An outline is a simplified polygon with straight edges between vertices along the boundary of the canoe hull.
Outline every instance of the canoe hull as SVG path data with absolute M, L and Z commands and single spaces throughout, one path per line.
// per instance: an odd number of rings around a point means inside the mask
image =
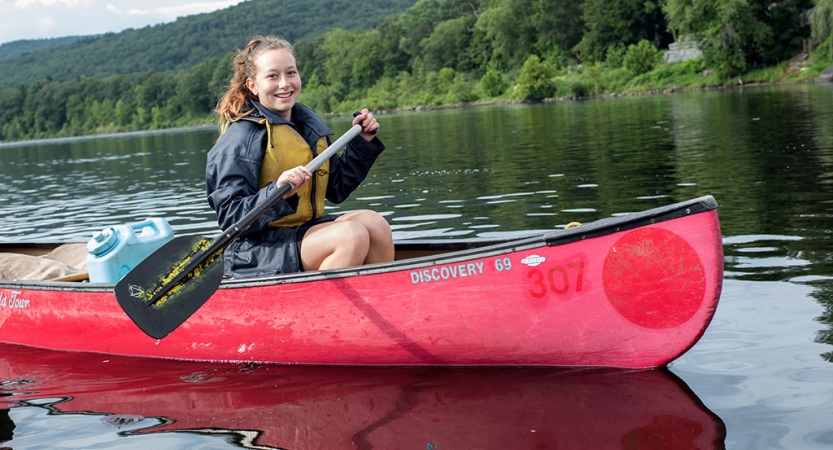
M 397 262 L 387 267 L 372 267 L 243 281 L 228 281 L 187 321 L 161 341 L 148 337 L 120 310 L 110 285 L 101 286 L 60 283 L 0 284 L 0 341 L 52 349 L 174 359 L 344 365 L 511 365 L 596 366 L 638 368 L 663 366 L 684 353 L 702 336 L 717 307 L 723 276 L 722 242 L 715 204 L 686 214 L 685 204 L 673 218 L 634 225 L 615 220 L 578 231 L 561 232 L 473 250 Z

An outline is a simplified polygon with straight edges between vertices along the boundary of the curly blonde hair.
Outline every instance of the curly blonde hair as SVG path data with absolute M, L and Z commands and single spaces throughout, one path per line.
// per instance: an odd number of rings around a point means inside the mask
M 256 74 L 255 59 L 266 51 L 277 49 L 287 49 L 295 56 L 294 48 L 287 40 L 276 36 L 254 36 L 245 48 L 238 53 L 233 60 L 233 66 L 234 72 L 215 110 L 220 115 L 221 121 L 226 124 L 233 122 L 250 113 L 250 110 L 242 111 L 245 102 L 250 99 L 257 100 L 258 98 L 245 86 L 248 78 L 254 79 Z

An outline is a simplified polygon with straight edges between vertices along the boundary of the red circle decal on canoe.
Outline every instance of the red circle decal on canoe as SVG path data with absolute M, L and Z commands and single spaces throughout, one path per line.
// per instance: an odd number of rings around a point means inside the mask
M 679 326 L 691 318 L 702 304 L 705 293 L 705 281 L 702 263 L 691 245 L 673 232 L 656 228 L 643 228 L 631 232 L 620 238 L 610 250 L 605 260 L 603 270 L 603 284 L 608 299 L 620 314 L 632 323 L 652 329 L 665 329 Z

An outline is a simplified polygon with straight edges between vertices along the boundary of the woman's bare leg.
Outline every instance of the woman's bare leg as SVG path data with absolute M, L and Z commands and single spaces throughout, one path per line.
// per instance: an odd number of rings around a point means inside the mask
M 374 211 L 368 210 L 360 210 L 344 214 L 337 219 L 337 221 L 347 221 L 360 223 L 364 226 L 368 233 L 370 239 L 368 252 L 363 264 L 369 264 L 393 261 L 395 252 L 390 225 L 383 217 Z
M 314 225 L 305 234 L 300 248 L 302 266 L 305 271 L 333 269 L 356 266 L 363 264 L 392 261 L 394 257 L 394 249 L 390 227 L 382 216 L 370 210 L 361 210 L 339 216 L 335 221 Z
M 338 222 L 337 221 L 314 225 L 306 232 L 301 243 L 300 253 L 302 266 L 305 271 L 334 269 L 361 265 L 367 256 L 369 245 L 369 237 L 367 231 L 361 224 L 353 222 Z

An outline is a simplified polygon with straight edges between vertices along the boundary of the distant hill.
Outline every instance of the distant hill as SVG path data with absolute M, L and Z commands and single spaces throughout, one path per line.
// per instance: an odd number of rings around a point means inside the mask
M 92 77 L 101 78 L 118 74 L 140 74 L 152 69 L 158 72 L 173 72 L 190 68 L 209 58 L 221 58 L 228 53 L 243 47 L 254 34 L 273 34 L 282 36 L 293 42 L 314 38 L 336 28 L 369 30 L 373 28 L 387 17 L 407 10 L 417 0 L 252 0 L 218 11 L 179 18 L 175 22 L 78 39 L 68 44 L 19 53 L 0 60 L 0 89 L 28 85 L 48 76 L 56 80 Z
M 81 39 L 85 38 L 85 36 L 69 36 L 59 38 L 41 39 L 19 40 L 0 44 L 0 60 L 22 54 L 38 50 L 55 47 L 62 45 L 73 43 Z

